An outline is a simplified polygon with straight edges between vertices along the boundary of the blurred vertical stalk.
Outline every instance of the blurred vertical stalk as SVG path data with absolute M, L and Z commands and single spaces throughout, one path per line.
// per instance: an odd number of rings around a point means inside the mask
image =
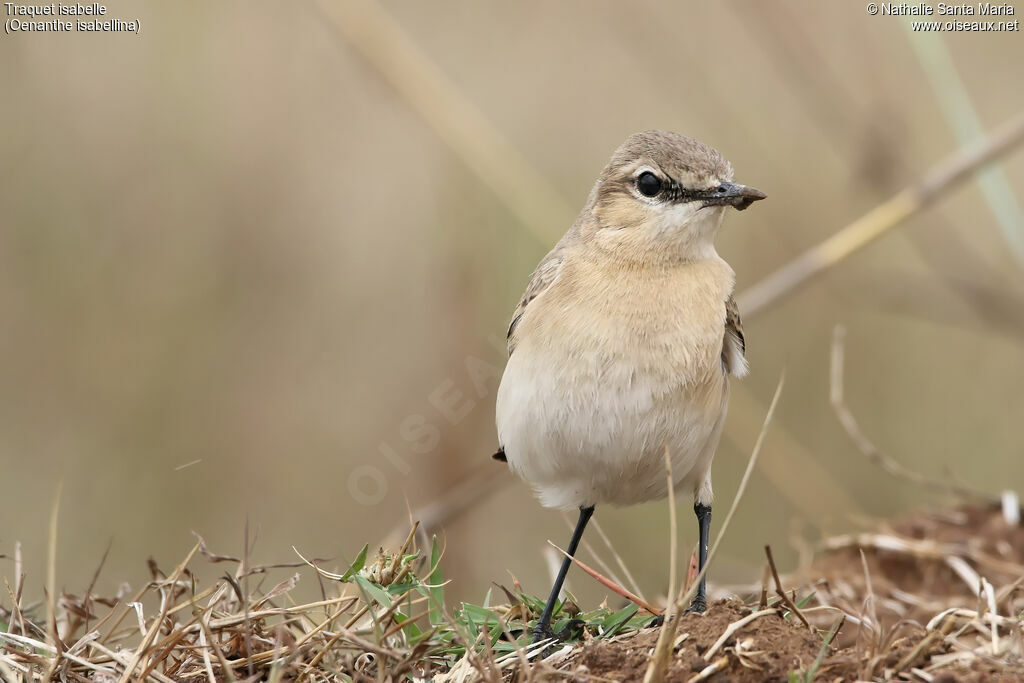
M 415 42 L 393 17 L 374 0 L 320 0 L 318 5 L 344 37 L 410 105 L 510 212 L 543 244 L 550 244 L 560 236 L 561 227 L 573 223 L 575 213 L 547 179 L 485 115 Z
M 972 99 L 958 71 L 950 50 L 940 34 L 915 32 L 910 21 L 902 21 L 903 26 L 908 40 L 937 98 L 941 111 L 960 144 L 965 146 L 976 142 L 985 136 L 984 128 L 974 107 Z M 1001 233 L 1019 265 L 1024 266 L 1024 215 L 1005 173 L 1000 166 L 995 165 L 978 173 L 977 180 L 987 202 L 995 217 Z

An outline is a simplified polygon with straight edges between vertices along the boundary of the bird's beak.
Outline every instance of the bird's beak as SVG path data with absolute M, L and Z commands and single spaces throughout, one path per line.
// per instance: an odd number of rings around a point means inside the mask
M 740 210 L 747 209 L 753 202 L 767 198 L 766 194 L 754 188 L 729 182 L 722 182 L 717 187 L 707 191 L 704 197 L 705 206 L 728 205 Z

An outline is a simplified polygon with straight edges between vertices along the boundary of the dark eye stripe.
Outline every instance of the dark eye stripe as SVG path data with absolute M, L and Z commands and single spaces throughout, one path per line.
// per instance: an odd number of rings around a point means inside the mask
M 715 189 L 705 190 L 689 189 L 685 188 L 669 175 L 662 178 L 649 171 L 645 171 L 634 179 L 635 186 L 642 195 L 652 199 L 656 198 L 663 201 L 682 203 L 686 202 L 704 200 L 709 199 L 709 193 L 714 193 Z
M 669 177 L 668 182 L 668 187 L 663 190 L 663 194 L 667 200 L 677 202 L 688 202 L 707 198 L 707 191 L 686 189 L 673 179 Z

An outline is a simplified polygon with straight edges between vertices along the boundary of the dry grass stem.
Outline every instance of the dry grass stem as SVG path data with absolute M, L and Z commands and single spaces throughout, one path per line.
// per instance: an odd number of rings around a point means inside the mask
M 616 582 L 604 576 L 588 565 L 584 563 L 577 558 L 569 555 L 566 551 L 550 541 L 548 541 L 549 545 L 564 556 L 570 558 L 572 562 L 587 574 L 603 585 L 622 597 L 626 598 L 653 615 L 661 615 L 663 611 L 651 605 Z
M 671 598 L 675 593 L 677 574 L 678 551 L 677 546 L 677 531 L 674 477 L 672 471 L 671 455 L 668 447 L 665 447 L 664 457 L 669 506 L 670 534 L 669 544 L 670 550 L 668 603 L 664 612 L 664 620 L 654 652 L 644 674 L 644 683 L 651 683 L 664 680 L 672 654 L 677 622 L 673 617 L 678 614 L 678 605 L 674 604 Z
M 612 555 L 617 565 L 623 573 L 626 579 L 629 583 L 630 590 L 636 595 L 643 597 L 643 593 L 628 567 L 621 556 L 614 547 L 609 538 L 604 531 L 598 520 L 595 519 L 591 522 L 608 550 Z
M 552 241 L 549 226 L 571 224 L 575 214 L 544 175 L 535 168 L 503 133 L 391 16 L 383 6 L 372 0 L 349 0 L 345 2 L 329 2 L 322 0 L 319 4 L 326 17 L 344 37 L 436 133 L 494 195 L 520 223 L 543 243 Z
M 689 679 L 689 683 L 697 683 L 708 679 L 725 668 L 729 660 L 728 656 L 723 656 L 702 670 L 696 675 Z
M 794 615 L 798 617 L 803 624 L 810 630 L 812 627 L 789 596 L 784 591 L 774 560 L 770 545 L 764 547 L 770 570 L 775 583 L 776 593 L 781 600 Z
M 952 493 L 968 499 L 981 500 L 991 500 L 991 496 L 945 479 L 936 479 L 910 470 L 878 449 L 872 441 L 865 435 L 845 401 L 844 393 L 845 327 L 837 325 L 834 329 L 830 363 L 830 401 L 840 423 L 858 450 L 871 462 L 890 475 L 918 486 L 924 487 L 944 493 Z
M 936 201 L 943 192 L 962 183 L 980 169 L 1008 153 L 1024 141 L 1024 114 L 1022 112 L 977 144 L 956 151 L 934 167 L 921 179 L 814 247 L 806 251 L 753 286 L 741 293 L 737 298 L 740 308 L 748 316 L 755 314 L 792 293 L 811 279 L 836 265 Z
M 705 658 L 711 658 L 739 630 L 759 618 L 773 614 L 781 616 L 780 612 L 776 607 L 767 609 L 755 611 L 743 618 L 730 624 L 718 639 L 705 654 Z

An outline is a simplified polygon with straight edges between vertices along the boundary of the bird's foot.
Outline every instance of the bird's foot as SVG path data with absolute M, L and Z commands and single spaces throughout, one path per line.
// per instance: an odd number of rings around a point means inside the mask
M 687 610 L 684 611 L 684 614 L 695 613 L 704 613 L 707 609 L 706 599 L 698 596 L 691 603 Z M 661 627 L 665 622 L 665 615 L 663 614 L 655 617 L 645 625 L 649 628 L 656 627 Z
M 557 636 L 549 624 L 544 625 L 538 625 L 533 632 L 533 637 L 531 641 L 531 645 L 534 645 L 542 641 L 550 639 L 557 639 Z
M 552 639 L 555 641 L 544 648 L 541 657 L 547 656 L 558 644 L 570 639 L 581 631 L 585 624 L 584 620 L 576 619 L 570 619 L 564 628 L 556 632 L 552 628 L 549 624 L 538 625 L 533 632 L 533 638 L 531 642 L 531 646 L 535 645 L 543 641 Z
M 702 596 L 698 594 L 693 600 L 685 613 L 704 613 L 707 609 L 707 604 L 706 599 Z

